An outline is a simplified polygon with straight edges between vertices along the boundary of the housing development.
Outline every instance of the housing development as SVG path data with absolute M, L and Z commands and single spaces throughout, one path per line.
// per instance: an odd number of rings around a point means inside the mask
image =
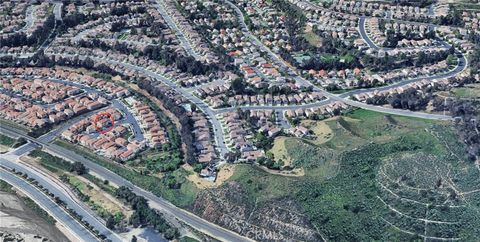
M 5 241 L 404 241 L 479 241 L 480 228 L 480 2 L 475 0 L 99 0 L 5 0 L 0 3 L 0 200 L 0 238 Z

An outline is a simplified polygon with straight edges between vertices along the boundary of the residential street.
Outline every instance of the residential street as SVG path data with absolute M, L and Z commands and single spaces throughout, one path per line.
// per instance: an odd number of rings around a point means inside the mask
M 77 161 L 81 162 L 91 171 L 111 182 L 120 186 L 125 186 L 130 188 L 137 194 L 146 198 L 151 203 L 155 203 L 155 206 L 163 208 L 162 212 L 167 213 L 186 223 L 196 229 L 222 241 L 234 242 L 251 241 L 246 238 L 207 221 L 189 212 L 179 208 L 164 199 L 142 189 L 116 174 L 86 158 L 71 151 L 57 145 L 48 143 L 25 135 L 9 127 L 0 127 L 0 133 L 13 137 L 23 137 L 32 142 L 34 142 L 40 145 L 49 152 L 64 158 L 70 161 Z M 2 165 L 4 161 L 7 167 L 14 167 L 25 170 L 27 169 L 2 158 Z M 58 187 L 55 191 L 59 192 Z

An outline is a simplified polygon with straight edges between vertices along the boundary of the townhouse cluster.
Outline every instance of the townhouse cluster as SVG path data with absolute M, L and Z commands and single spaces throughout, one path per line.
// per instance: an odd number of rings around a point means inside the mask
M 76 70 L 60 68 L 32 68 L 29 67 L 25 68 L 3 68 L 0 70 L 0 74 L 4 76 L 16 76 L 20 78 L 33 78 L 40 79 L 37 82 L 46 89 L 52 88 L 61 93 L 66 92 L 67 95 L 72 96 L 84 91 L 84 89 L 96 89 L 97 91 L 101 91 L 102 95 L 108 98 L 117 98 L 126 97 L 131 95 L 130 91 L 126 88 L 118 85 L 111 81 L 107 81 L 103 79 L 94 77 L 90 75 L 78 72 Z M 66 84 L 67 82 L 81 84 L 81 86 L 74 86 Z
M 103 62 L 98 59 L 107 59 L 111 61 L 115 61 L 121 63 L 126 63 L 147 69 L 173 82 L 180 84 L 184 84 L 197 85 L 207 83 L 213 81 L 213 76 L 197 75 L 194 76 L 188 73 L 182 72 L 172 65 L 168 66 L 161 65 L 159 62 L 145 57 L 139 57 L 132 54 L 128 55 L 113 51 L 106 51 L 96 48 L 87 48 L 59 45 L 55 45 L 48 49 L 47 53 L 55 59 L 64 58 L 69 54 L 68 58 L 73 58 L 74 55 L 88 56 L 91 58 L 97 58 L 96 63 L 102 63 L 108 66 L 111 66 L 122 70 L 127 69 L 119 64 L 113 65 L 107 62 Z M 130 76 L 135 76 L 135 71 L 129 70 L 125 73 Z
M 446 60 L 433 64 L 427 65 L 420 67 L 410 67 L 384 72 L 376 73 L 360 72 L 356 71 L 352 78 L 351 71 L 343 73 L 336 72 L 337 76 L 334 76 L 336 71 L 332 71 L 320 78 L 314 79 L 314 83 L 321 85 L 323 87 L 327 87 L 330 85 L 334 85 L 339 88 L 345 89 L 354 88 L 362 86 L 379 86 L 396 82 L 410 78 L 430 76 L 436 74 L 444 73 L 449 71 L 449 66 Z
M 192 111 L 188 113 L 190 118 L 193 122 L 193 131 L 194 141 L 193 143 L 197 157 L 198 162 L 203 163 L 209 163 L 215 160 L 217 157 L 215 150 L 214 143 L 215 143 L 210 131 L 209 123 L 206 117 L 202 112 Z
M 22 78 L 10 78 L 0 77 L 0 90 L 9 92 L 10 93 L 26 97 L 32 101 L 45 104 L 51 104 L 80 93 L 82 90 L 76 87 L 64 85 L 64 84 L 42 79 L 27 80 Z
M 222 125 L 226 130 L 228 134 L 226 141 L 227 145 L 230 149 L 240 151 L 240 159 L 246 161 L 253 162 L 257 160 L 257 158 L 261 157 L 265 155 L 264 151 L 256 147 L 251 140 L 252 140 L 254 135 L 251 129 L 247 125 L 245 121 L 240 118 L 238 112 L 227 112 L 221 114 L 221 119 Z M 262 114 L 266 116 L 272 116 L 265 113 Z M 273 113 L 270 111 L 266 111 L 268 112 Z
M 189 15 L 194 18 L 192 22 L 196 26 L 205 30 L 211 43 L 215 45 L 220 45 L 226 50 L 228 55 L 232 57 L 234 63 L 240 70 L 248 84 L 257 88 L 269 87 L 273 85 L 280 85 L 286 82 L 286 78 L 282 76 L 281 70 L 275 66 L 266 58 L 264 53 L 260 50 L 258 46 L 254 45 L 249 37 L 245 34 L 240 26 L 233 10 L 225 4 L 221 4 L 214 2 L 204 2 L 202 3 L 182 0 L 180 4 Z M 205 14 L 207 8 L 209 12 L 213 11 L 217 14 L 213 16 Z M 223 26 L 219 26 L 214 23 L 219 22 L 227 23 Z M 203 4 L 202 11 L 198 6 Z
M 414 35 L 417 37 L 414 39 L 408 39 L 404 38 L 398 41 L 398 46 L 403 47 L 423 47 L 436 45 L 437 43 L 435 40 L 427 38 L 426 35 L 430 30 L 427 24 L 413 24 L 396 22 L 392 22 L 382 23 L 384 25 L 381 29 L 379 21 L 383 21 L 378 18 L 374 17 L 367 20 L 367 25 L 370 38 L 378 45 L 382 46 L 387 39 L 386 34 L 387 31 L 391 30 L 397 33 Z
M 292 83 L 287 83 L 286 86 L 290 87 L 290 90 L 293 90 L 292 94 L 272 94 L 272 93 L 252 95 L 229 95 L 231 86 L 229 82 L 222 85 L 212 85 L 199 88 L 194 91 L 194 94 L 204 100 L 210 107 L 215 108 L 245 106 L 262 106 L 299 105 L 318 102 L 326 98 L 319 92 L 299 92 L 299 87 Z
M 119 121 L 124 116 L 121 112 L 113 108 L 109 108 L 78 122 L 73 125 L 66 130 L 62 132 L 61 137 L 70 142 L 81 145 L 96 152 L 97 153 L 108 158 L 124 161 L 131 159 L 146 146 L 145 142 L 132 139 L 130 140 L 124 135 L 129 133 L 128 128 L 124 125 L 116 125 L 109 131 L 103 134 L 99 133 L 97 129 L 104 130 L 108 130 L 112 125 L 110 118 L 104 115 L 101 119 L 96 119 L 96 115 L 108 113 L 115 121 Z
M 149 44 L 167 42 L 162 40 L 161 36 L 173 41 L 175 40 L 174 34 L 167 30 L 161 33 L 166 35 L 164 36 L 155 35 L 153 31 L 149 31 L 148 35 L 143 33 L 143 28 L 145 23 L 148 22 L 148 15 L 144 14 L 136 14 L 118 17 L 109 22 L 104 22 L 104 23 L 82 31 L 77 37 L 76 40 L 87 39 L 99 39 L 104 41 L 107 40 L 135 44 L 138 49 L 142 49 Z M 116 24 L 120 24 L 124 27 L 120 31 L 114 32 L 111 27 Z M 155 25 L 163 25 L 161 18 L 156 20 Z M 149 9 L 149 12 L 155 13 L 155 9 Z M 177 51 L 181 51 L 180 47 Z M 145 28 L 146 30 L 150 28 Z
M 317 71 L 312 69 L 307 71 L 303 71 L 303 74 L 307 75 L 307 78 L 311 80 L 314 84 L 319 85 L 325 88 L 330 85 L 334 85 L 338 87 L 344 88 L 355 87 L 358 83 L 358 79 L 365 73 L 359 68 L 353 68 L 355 69 L 333 70 L 328 71 L 323 69 Z
M 475 44 L 471 42 L 468 38 L 470 31 L 464 28 L 460 28 L 454 29 L 448 26 L 441 26 L 436 29 L 436 30 L 442 38 L 446 39 L 450 44 L 454 46 L 458 49 L 465 53 L 470 54 L 472 54 L 476 48 L 477 48 Z
M 480 10 L 476 10 L 478 11 L 463 11 L 462 14 L 462 20 L 464 21 L 465 25 L 464 27 L 468 29 L 470 29 L 478 33 L 479 31 L 480 33 Z
M 112 81 L 107 81 L 103 79 L 94 77 L 90 75 L 80 73 L 73 71 L 62 69 L 55 69 L 51 75 L 56 78 L 63 79 L 89 87 L 101 91 L 103 95 L 110 99 L 113 98 L 122 98 L 130 96 L 131 92 L 127 88 L 120 86 L 116 84 Z
M 419 19 L 426 18 L 431 18 L 435 16 L 429 14 L 428 8 L 423 8 L 412 6 L 404 6 L 391 4 L 387 3 L 377 2 L 353 1 L 347 0 L 334 0 L 330 6 L 330 9 L 337 11 L 370 16 L 374 16 L 381 17 L 385 16 L 387 11 L 391 14 L 390 16 L 396 19 L 409 20 Z
M 16 31 L 8 31 L 2 32 L 3 29 L 0 28 L 0 39 L 4 38 L 6 39 L 15 35 L 20 32 L 26 34 L 24 35 L 28 38 L 35 32 L 43 27 L 47 22 L 48 17 L 52 14 L 52 4 L 47 2 L 43 2 L 37 6 L 31 6 L 25 14 L 24 19 L 24 25 L 19 30 L 17 26 L 13 27 Z M 0 53 L 5 54 L 24 54 L 33 52 L 35 50 L 35 46 L 23 45 L 19 45 L 17 46 L 0 46 Z M 3 6 L 3 1 L 0 6 Z M 11 18 L 9 17 L 5 17 L 6 19 Z
M 352 95 L 353 98 L 359 101 L 366 102 L 370 98 L 382 96 L 387 97 L 397 94 L 401 94 L 407 90 L 414 89 L 420 91 L 425 89 L 429 87 L 434 87 L 432 88 L 438 87 L 440 88 L 452 85 L 457 78 L 463 78 L 468 76 L 468 74 L 465 70 L 455 77 L 444 78 L 426 79 L 422 79 L 418 81 L 406 84 L 398 87 L 381 90 L 377 90 L 365 93 L 357 94 Z M 476 76 L 476 79 L 479 80 L 478 76 Z
M 0 6 L 0 12 L 4 14 L 0 14 L 0 34 L 11 33 L 19 30 L 26 25 L 25 20 L 27 14 L 27 10 L 28 6 L 27 2 L 8 1 L 4 1 Z
M 306 24 L 308 26 L 314 30 L 314 32 L 320 31 L 324 36 L 330 36 L 333 38 L 342 40 L 358 38 L 358 33 L 357 29 L 358 23 L 358 17 L 354 15 L 331 11 L 326 9 L 317 8 L 312 11 L 307 10 L 306 16 L 308 20 Z
M 166 12 L 170 16 L 172 20 L 180 30 L 190 44 L 190 47 L 194 49 L 196 53 L 200 56 L 201 60 L 207 63 L 218 63 L 219 59 L 217 55 L 209 48 L 207 43 L 203 39 L 201 35 L 193 28 L 185 17 L 178 11 L 177 6 L 177 2 L 172 0 L 168 0 L 164 1 L 157 1 L 158 4 L 163 5 L 159 8 L 163 8 Z M 186 1 L 179 4 L 185 6 Z M 163 11 L 159 9 L 160 13 Z
M 107 100 L 99 98 L 94 94 L 89 94 L 85 96 L 68 99 L 57 103 L 53 106 L 48 107 L 40 104 L 34 104 L 30 101 L 23 98 L 14 97 L 14 98 L 6 94 L 0 94 L 0 117 L 33 128 L 43 127 L 48 124 L 55 124 L 69 119 L 75 116 L 94 110 L 98 109 L 107 104 Z
M 304 108 L 290 109 L 285 111 L 285 116 L 289 118 L 312 118 L 320 116 L 326 117 L 335 116 L 339 114 L 344 110 L 348 110 L 349 106 L 343 102 L 339 101 L 323 105 L 316 107 L 308 108 Z
M 157 116 L 149 106 L 143 103 L 133 99 L 130 99 L 132 113 L 134 114 L 136 120 L 140 125 L 143 131 L 148 146 L 152 148 L 161 148 L 162 145 L 168 142 L 168 138 L 167 138 L 165 130 L 162 126 Z
M 32 6 L 27 2 L 22 2 L 18 3 L 15 1 L 5 1 L 0 5 L 6 12 L 10 12 L 10 14 L 1 16 L 5 21 L 0 23 L 5 26 L 2 30 L 2 33 L 10 33 L 14 32 L 18 30 L 22 30 L 29 36 L 46 22 L 47 18 L 51 12 L 51 4 L 47 2 L 43 2 L 39 5 Z M 18 23 L 23 24 L 22 28 L 18 28 Z
M 243 75 L 247 83 L 257 88 L 268 87 L 272 85 L 279 85 L 285 82 L 285 78 L 281 73 L 278 67 L 277 67 L 269 60 L 265 56 L 250 40 L 240 29 L 236 28 L 225 28 L 227 29 L 213 30 L 211 34 L 211 40 L 213 44 L 221 45 L 227 50 L 227 54 L 233 58 L 234 65 L 238 67 L 240 71 Z
M 281 105 L 285 106 L 290 105 L 298 105 L 312 103 L 325 99 L 322 93 L 318 92 L 310 92 L 308 93 L 304 92 L 300 92 L 302 93 L 286 95 L 285 94 L 279 95 L 263 94 L 248 96 L 250 95 L 236 95 L 233 97 L 229 97 L 228 101 L 228 105 L 233 107 L 246 105 L 251 106 L 274 105 Z
M 266 2 L 254 1 L 247 1 L 241 0 L 237 1 L 239 5 L 243 4 L 247 4 L 246 12 L 249 17 L 255 20 L 253 23 L 255 27 L 254 33 L 265 45 L 270 47 L 274 51 L 278 51 L 280 47 L 288 50 L 292 49 L 291 43 L 288 42 L 289 34 L 286 29 L 285 24 L 286 17 L 280 12 Z

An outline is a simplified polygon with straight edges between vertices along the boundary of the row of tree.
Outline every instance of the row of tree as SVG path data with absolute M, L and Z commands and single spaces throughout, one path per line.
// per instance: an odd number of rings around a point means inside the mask
M 387 54 L 383 57 L 378 57 L 367 55 L 362 56 L 361 60 L 362 66 L 366 67 L 375 72 L 380 71 L 389 71 L 389 70 L 407 67 L 413 66 L 418 67 L 424 66 L 424 65 L 437 63 L 441 61 L 446 60 L 449 55 L 455 55 L 455 48 L 453 47 L 448 50 L 443 51 L 439 51 L 428 54 L 421 52 L 417 55 L 410 55 L 408 56 L 402 53 L 396 56 L 391 56 Z
M 31 35 L 27 35 L 27 33 L 23 32 L 19 32 L 11 34 L 4 35 L 0 35 L 0 48 L 5 46 L 9 47 L 28 46 L 38 46 L 42 44 L 48 37 L 54 28 L 55 22 L 54 16 L 50 15 L 47 19 L 44 24 L 38 27 L 33 31 Z
M 177 104 L 177 100 L 168 95 L 162 87 L 155 85 L 153 81 L 146 78 L 142 78 L 136 82 L 140 88 L 147 91 L 148 93 L 157 98 L 162 102 L 165 108 L 169 110 L 177 117 L 181 124 L 180 137 L 181 135 L 181 142 L 186 145 L 187 152 L 185 156 L 186 161 L 190 164 L 194 164 L 196 162 L 195 153 L 194 139 L 193 134 L 193 122 L 188 115 L 185 109 L 181 106 Z
M 144 197 L 136 195 L 132 190 L 124 186 L 120 186 L 115 192 L 115 196 L 125 201 L 134 211 L 130 218 L 130 224 L 135 227 L 151 226 L 153 228 L 158 232 L 164 235 L 165 238 L 169 240 L 177 239 L 180 235 L 178 229 L 172 226 L 164 219 L 162 215 L 155 210 L 149 207 L 147 200 Z
M 378 95 L 371 97 L 366 100 L 367 104 L 377 105 L 381 105 L 390 104 L 393 108 L 404 109 L 415 111 L 424 109 L 427 105 L 431 98 L 431 94 L 422 92 L 417 90 L 413 88 L 411 88 L 399 94 L 394 94 L 390 96 L 384 96 Z

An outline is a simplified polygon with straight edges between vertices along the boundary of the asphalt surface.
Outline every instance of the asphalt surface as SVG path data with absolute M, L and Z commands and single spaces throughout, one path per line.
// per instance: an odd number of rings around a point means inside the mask
M 49 213 L 57 222 L 63 225 L 80 241 L 90 242 L 91 241 L 100 241 L 79 223 L 53 201 L 47 195 L 40 191 L 35 187 L 24 180 L 1 168 L 0 169 L 0 178 L 23 192 L 25 194 L 43 209 Z
M 19 30 L 15 32 L 23 32 L 32 27 L 34 22 L 36 18 L 36 8 L 38 8 L 34 5 L 29 5 L 31 6 L 28 6 L 26 11 L 25 26 Z
M 116 100 L 112 100 L 112 106 L 117 109 L 121 111 L 124 115 L 123 114 L 123 119 L 117 124 L 129 124 L 130 128 L 131 126 L 133 130 L 134 139 L 138 141 L 143 141 L 145 138 L 142 130 L 137 121 L 134 117 L 133 115 L 124 104 L 120 101 L 115 99 Z
M 62 147 L 49 143 L 57 134 L 52 133 L 44 138 L 34 139 L 30 137 L 24 137 L 31 141 L 24 146 L 20 147 L 18 153 L 7 154 L 13 156 L 22 154 L 41 145 L 47 150 L 70 161 L 79 161 L 92 171 L 98 174 L 104 178 L 118 185 L 124 185 L 131 188 L 137 194 L 143 196 L 156 205 L 164 209 L 161 211 L 169 214 L 197 229 L 213 237 L 218 238 L 223 241 L 245 241 L 249 239 L 220 227 L 186 211 L 176 207 L 167 201 L 133 185 L 132 183 L 112 172 L 88 159 Z M 388 86 L 370 89 L 361 90 L 356 90 L 340 95 L 331 94 L 313 85 L 315 91 L 321 91 L 328 99 L 316 103 L 304 105 L 280 106 L 262 106 L 242 107 L 242 109 L 273 109 L 279 112 L 290 109 L 296 109 L 302 107 L 314 107 L 324 105 L 336 101 L 341 101 L 353 106 L 375 111 L 392 114 L 413 117 L 441 120 L 450 120 L 449 116 L 412 112 L 407 110 L 403 110 L 380 107 L 366 104 L 347 99 L 351 95 L 364 92 L 370 92 L 376 90 L 384 90 L 403 85 L 423 79 L 430 79 L 453 76 L 465 69 L 466 65 L 466 61 L 464 56 L 459 54 L 459 65 L 452 71 L 445 74 L 424 78 L 415 78 L 404 81 Z M 141 67 L 136 66 L 126 63 L 94 57 L 89 57 L 95 60 L 108 62 L 121 65 L 127 68 L 139 71 L 160 81 L 178 91 L 191 102 L 195 104 L 206 115 L 213 126 L 216 144 L 219 151 L 222 156 L 228 152 L 224 140 L 223 130 L 220 123 L 215 115 L 225 111 L 236 110 L 237 107 L 231 109 L 213 110 L 205 103 L 200 99 L 194 96 L 188 91 L 170 80 L 156 73 Z M 239 8 L 229 1 L 224 2 L 233 7 L 239 18 L 243 33 L 250 38 L 255 46 L 266 52 L 275 63 L 285 70 L 296 72 L 289 64 L 285 62 L 268 48 L 256 37 L 249 30 L 245 23 L 243 14 Z M 158 5 L 157 8 L 172 29 L 174 29 L 183 46 L 193 57 L 197 56 L 191 45 L 191 44 L 185 37 L 176 24 L 165 11 L 162 6 Z M 359 31 L 363 38 L 371 41 L 366 43 L 373 48 L 378 48 L 368 37 L 365 31 L 365 18 L 361 17 L 359 21 Z M 310 82 L 298 75 L 294 75 L 293 78 L 299 83 L 306 86 L 313 86 Z M 8 131 L 2 127 L 2 133 L 7 132 L 12 135 L 22 135 L 18 131 L 9 129 Z M 284 123 L 284 119 L 279 122 Z M 5 159 L 2 158 L 2 164 Z
M 64 148 L 57 145 L 48 143 L 25 135 L 21 132 L 9 127 L 0 127 L 0 133 L 16 138 L 23 137 L 32 142 L 42 146 L 43 148 L 51 153 L 70 161 L 77 161 L 82 163 L 91 171 L 97 174 L 103 178 L 120 186 L 126 186 L 132 189 L 132 191 L 139 195 L 144 197 L 151 203 L 161 208 L 161 212 L 168 214 L 204 233 L 219 240 L 231 242 L 252 241 L 249 239 L 205 220 L 189 212 L 179 208 L 164 199 L 142 189 L 136 186 L 129 181 L 112 172 L 104 167 L 99 165 L 83 156 L 77 154 L 70 150 Z M 7 165 L 12 165 L 10 161 Z M 2 158 L 2 164 L 4 163 Z
M 62 9 L 63 3 L 61 2 L 56 2 L 54 5 L 54 10 L 55 20 L 62 20 Z
M 359 32 L 362 38 L 367 44 L 370 48 L 377 49 L 379 49 L 379 47 L 371 40 L 366 32 L 365 27 L 365 23 L 366 19 L 365 16 L 361 16 L 359 19 Z
M 437 120 L 447 120 L 452 119 L 447 116 L 423 113 L 397 109 L 380 107 L 359 102 L 348 99 L 350 95 L 363 92 L 369 92 L 377 90 L 381 90 L 381 88 L 374 88 L 366 90 L 357 90 L 347 93 L 342 96 L 337 96 L 317 87 L 298 75 L 292 76 L 297 82 L 305 86 L 312 86 L 314 91 L 319 91 L 329 99 L 315 104 L 320 106 L 336 101 L 341 101 L 349 105 L 369 110 L 391 114 Z M 294 73 L 296 72 L 291 66 L 268 48 L 256 37 L 249 31 L 244 19 L 243 13 L 241 11 L 236 5 L 227 0 L 223 1 L 231 6 L 235 11 L 240 20 L 243 32 L 254 42 L 256 46 L 267 52 L 272 60 L 276 63 Z M 455 70 L 443 75 L 428 77 L 432 79 L 448 76 L 453 76 L 464 70 L 466 61 L 464 56 L 458 52 L 461 57 L 459 60 L 459 64 Z M 392 88 L 414 82 L 425 78 L 415 78 L 399 82 L 387 88 Z M 290 108 L 297 108 L 296 105 Z M 284 108 L 285 107 L 280 107 L 277 109 Z M 359 18 L 364 20 L 364 17 Z M 364 28 L 362 32 L 365 32 Z M 361 33 L 361 28 L 359 28 Z
M 162 1 L 157 0 L 155 6 L 166 22 L 169 27 L 173 30 L 174 30 L 175 34 L 180 41 L 182 46 L 187 52 L 188 54 L 192 56 L 196 59 L 199 60 L 201 59 L 201 55 L 196 52 L 194 47 L 190 40 L 186 37 L 182 30 L 178 27 L 177 23 L 170 16 L 165 9 L 165 3 Z
M 221 125 L 219 121 L 215 115 L 216 114 L 207 104 L 184 88 L 183 88 L 167 78 L 159 74 L 144 68 L 127 63 L 118 61 L 99 58 L 98 57 L 88 56 L 90 59 L 98 61 L 104 61 L 112 64 L 121 65 L 129 69 L 135 70 L 162 82 L 162 83 L 179 92 L 184 97 L 190 101 L 191 103 L 195 104 L 197 108 L 205 114 L 209 122 L 212 124 L 216 147 L 222 157 L 229 152 L 224 140 L 224 133 Z M 60 54 L 64 57 L 72 57 L 75 55 Z M 86 58 L 86 56 L 77 55 L 78 57 L 82 57 Z
M 288 121 L 285 116 L 285 112 L 280 110 L 275 111 L 276 123 L 282 127 L 282 128 L 287 129 L 292 127 Z
M 92 215 L 94 212 L 83 206 L 81 202 L 76 201 L 73 194 L 71 194 L 59 184 L 37 171 L 17 161 L 19 157 L 15 155 L 11 154 L 5 154 L 0 159 L 0 164 L 5 167 L 10 169 L 14 169 L 22 172 L 28 174 L 28 176 L 36 180 L 40 184 L 47 189 L 56 196 L 66 203 L 68 208 L 71 208 L 81 215 L 83 220 L 87 221 L 91 225 L 101 233 L 105 235 L 110 240 L 118 242 L 122 241 L 121 237 L 117 234 L 105 227 L 104 221 L 100 221 L 99 219 Z M 58 216 L 62 216 L 59 213 Z M 2 131 L 3 134 L 3 128 Z

